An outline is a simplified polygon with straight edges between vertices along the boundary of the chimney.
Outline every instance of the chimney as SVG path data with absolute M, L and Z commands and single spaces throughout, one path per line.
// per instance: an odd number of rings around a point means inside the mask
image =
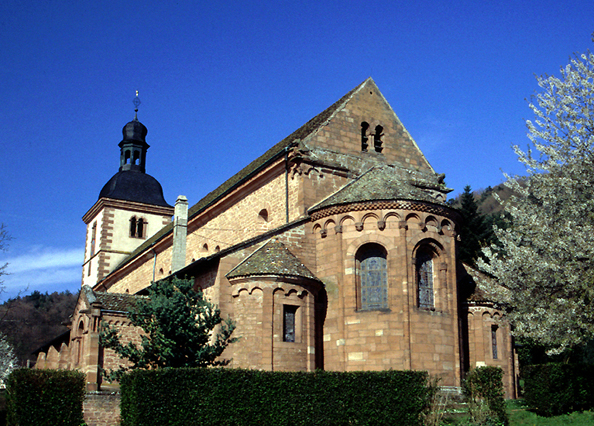
M 181 269 L 185 266 L 186 258 L 186 241 L 187 231 L 188 209 L 188 202 L 186 196 L 180 195 L 177 199 L 175 204 L 174 217 L 173 241 L 171 272 L 173 273 Z

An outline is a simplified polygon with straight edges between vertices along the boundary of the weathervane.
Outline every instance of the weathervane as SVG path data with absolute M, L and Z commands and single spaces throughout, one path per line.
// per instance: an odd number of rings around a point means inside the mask
M 136 91 L 136 96 L 133 101 L 133 103 L 135 107 L 135 120 L 137 120 L 137 118 L 138 106 L 139 106 L 141 102 L 139 98 L 139 93 L 137 89 Z

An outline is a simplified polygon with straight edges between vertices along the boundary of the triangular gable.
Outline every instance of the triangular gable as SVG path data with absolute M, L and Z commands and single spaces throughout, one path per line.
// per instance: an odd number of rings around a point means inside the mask
M 342 104 L 335 108 L 325 123 L 321 123 L 317 129 L 309 135 L 305 141 L 310 148 L 325 150 L 385 164 L 393 164 L 403 168 L 435 176 L 435 172 L 390 105 L 379 90 L 373 79 L 369 78 L 342 99 Z M 368 126 L 365 132 L 368 146 L 366 150 L 362 150 L 362 128 L 364 123 Z M 377 133 L 381 149 L 375 150 L 375 139 Z

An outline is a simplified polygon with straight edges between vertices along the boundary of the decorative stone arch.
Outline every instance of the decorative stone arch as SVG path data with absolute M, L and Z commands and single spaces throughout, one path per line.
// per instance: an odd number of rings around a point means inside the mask
M 348 221 L 352 221 L 354 226 L 355 221 L 356 223 L 356 218 L 350 214 L 345 214 L 341 216 L 339 220 L 339 225 L 341 226 L 345 226 L 345 225 Z
M 398 212 L 394 211 L 390 211 L 384 215 L 382 219 L 384 226 L 390 229 L 399 229 L 405 227 L 407 227 L 406 222 L 403 218 Z
M 423 229 L 425 228 L 425 224 L 420 215 L 416 213 L 410 213 L 406 216 L 405 221 L 408 227 L 409 227 L 410 229 L 412 224 L 414 226 L 411 228 Z
M 419 310 L 444 312 L 448 310 L 447 295 L 447 264 L 446 260 L 447 254 L 445 248 L 437 241 L 431 238 L 425 238 L 417 242 L 414 247 L 412 254 L 412 264 L 414 283 L 415 305 Z
M 443 219 L 441 222 L 440 227 L 440 232 L 448 236 L 455 236 L 455 227 L 454 223 L 447 219 Z
M 322 227 L 319 223 L 315 223 L 312 228 L 312 232 L 313 234 L 320 233 L 322 231 Z
M 380 219 L 379 215 L 374 212 L 366 212 L 361 218 L 360 222 L 362 225 L 364 229 L 368 220 L 370 223 L 374 223 L 373 222 L 377 225 L 379 230 L 380 227 L 378 223 Z
M 428 215 L 425 219 L 425 231 L 430 230 L 435 232 L 439 232 L 440 230 L 440 225 L 437 219 L 432 215 Z
M 335 229 L 336 225 L 336 223 L 334 219 L 329 219 L 324 222 L 323 231 L 321 232 L 323 232 L 327 235 L 329 229 Z

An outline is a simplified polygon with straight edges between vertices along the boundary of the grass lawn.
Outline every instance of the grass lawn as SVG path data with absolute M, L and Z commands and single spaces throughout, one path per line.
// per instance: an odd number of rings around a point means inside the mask
M 594 426 L 594 411 L 576 412 L 570 414 L 553 417 L 542 417 L 526 410 L 525 405 L 522 400 L 509 400 L 506 404 L 510 422 L 510 426 L 562 426 L 566 425 L 581 426 Z M 467 417 L 446 418 L 441 425 L 462 426 L 466 425 Z
M 559 426 L 563 425 L 586 426 L 594 426 L 594 411 L 576 412 L 564 415 L 553 417 L 542 417 L 526 410 L 522 400 L 511 400 L 507 402 L 507 410 L 510 421 L 510 426 Z

